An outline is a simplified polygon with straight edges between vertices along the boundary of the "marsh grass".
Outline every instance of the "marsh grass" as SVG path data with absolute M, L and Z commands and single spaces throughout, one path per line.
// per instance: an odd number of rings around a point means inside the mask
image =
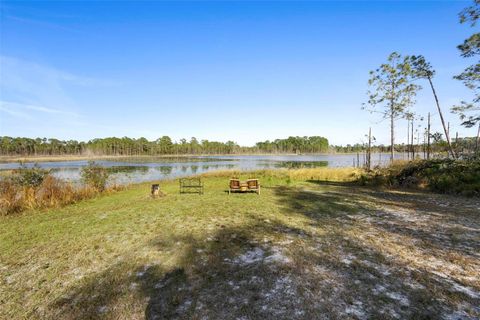
M 179 195 L 177 181 L 162 182 L 161 187 L 166 196 L 154 200 L 149 195 L 149 184 L 140 184 L 125 190 L 37 214 L 35 209 L 20 216 L 0 217 L 0 302 L 0 318 L 11 319 L 236 319 L 240 318 L 253 319 L 437 319 L 442 317 L 473 319 L 480 317 L 480 281 L 477 271 L 480 267 L 480 239 L 478 235 L 480 203 L 476 200 L 409 191 L 382 191 L 331 181 L 312 179 L 312 172 L 302 172 L 308 181 L 295 179 L 287 172 L 277 172 L 271 177 L 265 171 L 240 174 L 240 178 L 256 177 L 262 179 L 262 195 L 246 194 L 229 195 L 225 192 L 231 172 L 204 174 L 205 192 L 203 196 L 193 194 Z
M 123 189 L 123 187 L 115 185 L 107 189 L 101 191 L 91 186 L 74 186 L 70 183 L 61 180 L 49 175 L 37 186 L 29 186 L 21 185 L 10 179 L 0 179 L 0 215 L 10 215 L 19 213 L 26 210 L 50 208 L 56 208 L 78 202 L 79 201 L 92 198 L 103 192 L 110 193 Z

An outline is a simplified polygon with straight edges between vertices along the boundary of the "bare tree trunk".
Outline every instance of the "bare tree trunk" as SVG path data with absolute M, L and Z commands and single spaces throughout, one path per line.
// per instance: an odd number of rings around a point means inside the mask
M 414 137 L 414 121 L 412 118 L 411 125 L 411 148 L 412 156 L 412 160 L 415 160 L 415 154 Z
M 455 145 L 455 149 L 454 149 L 456 154 L 458 155 L 459 153 L 458 137 L 458 131 L 456 132 Z
M 424 131 L 423 138 L 423 143 L 422 147 L 423 151 L 423 159 L 426 159 L 426 134 Z
M 369 135 L 368 146 L 367 161 L 366 159 L 367 164 L 367 168 L 370 172 L 371 166 L 371 126 L 369 129 Z
M 442 111 L 441 110 L 436 92 L 433 85 L 432 81 L 430 77 L 428 77 L 428 80 L 432 90 L 436 104 L 440 117 L 443 128 L 445 133 L 449 151 L 454 159 L 456 159 L 456 155 L 452 147 L 450 140 L 449 133 L 446 127 Z
M 427 159 L 430 159 L 430 113 L 428 113 L 428 117 L 427 134 Z
M 391 119 L 391 146 L 390 159 L 392 163 L 394 159 L 394 144 L 395 140 L 394 131 L 394 110 L 393 101 L 391 101 L 391 115 L 390 113 Z
M 410 149 L 409 151 L 410 147 L 410 120 L 407 119 L 407 149 L 406 151 L 407 155 L 407 159 L 410 160 Z
M 479 121 L 479 125 L 477 133 L 476 142 L 475 148 L 475 152 L 478 152 L 479 143 L 480 135 L 480 123 Z
M 421 151 L 420 146 L 420 132 L 418 129 L 417 134 L 417 140 L 418 152 L 420 155 L 420 149 Z

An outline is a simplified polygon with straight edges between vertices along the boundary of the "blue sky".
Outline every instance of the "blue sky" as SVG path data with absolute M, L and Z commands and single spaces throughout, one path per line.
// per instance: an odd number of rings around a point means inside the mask
M 469 26 L 458 24 L 458 12 L 471 3 L 467 1 L 415 2 L 411 1 L 341 2 L 125 2 L 47 2 L 1 1 L 0 45 L 0 135 L 88 140 L 96 137 L 123 136 L 152 139 L 167 135 L 177 140 L 182 137 L 223 141 L 234 140 L 243 145 L 251 145 L 257 141 L 300 135 L 319 135 L 327 137 L 332 145 L 361 142 L 370 125 L 379 143 L 389 143 L 388 123 L 362 110 L 361 105 L 366 99 L 368 72 L 384 62 L 390 52 L 425 55 L 437 70 L 435 81 L 441 102 L 452 128 L 462 136 L 475 136 L 475 129 L 460 128 L 458 117 L 447 112 L 450 106 L 471 96 L 470 92 L 452 78 L 471 62 L 459 56 L 456 46 L 474 31 Z M 420 115 L 432 111 L 433 130 L 441 130 L 431 93 L 425 85 L 414 108 Z M 397 127 L 398 141 L 406 141 L 406 124 L 400 121 Z

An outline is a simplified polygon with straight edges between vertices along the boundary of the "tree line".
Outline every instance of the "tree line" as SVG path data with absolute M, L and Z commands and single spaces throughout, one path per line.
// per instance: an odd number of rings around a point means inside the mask
M 294 137 L 293 136 L 286 139 L 277 139 L 273 141 L 268 141 L 260 142 L 256 143 L 256 150 L 267 153 L 320 153 L 329 151 L 329 143 L 327 139 L 321 136 L 301 137 L 298 136 Z
M 426 137 L 422 138 L 419 143 L 410 144 L 404 143 L 395 144 L 394 149 L 399 152 L 406 154 L 410 153 L 410 154 L 422 156 L 426 159 L 427 145 Z M 461 137 L 452 141 L 452 146 L 456 153 L 457 154 L 471 153 L 478 148 L 478 143 L 476 137 Z M 368 148 L 368 143 L 355 143 L 357 144 L 335 145 L 330 146 L 330 151 L 337 153 L 366 153 Z M 442 134 L 438 132 L 436 132 L 431 135 L 430 153 L 432 154 L 441 155 L 445 153 L 448 147 L 447 143 Z M 373 153 L 390 153 L 391 149 L 391 145 L 379 144 L 371 147 L 370 150 Z
M 273 141 L 258 142 L 254 147 L 248 147 L 240 146 L 233 141 L 221 142 L 205 140 L 198 141 L 194 136 L 190 140 L 184 139 L 175 142 L 168 136 L 164 136 L 152 141 L 150 141 L 143 137 L 137 139 L 125 137 L 121 138 L 114 137 L 93 139 L 86 142 L 74 140 L 62 140 L 51 138 L 31 138 L 2 136 L 0 140 L 0 155 L 7 156 L 25 156 L 74 155 L 110 155 L 114 156 L 169 155 L 228 154 L 251 153 L 312 153 L 327 152 L 329 148 L 328 139 L 319 136 L 307 137 L 290 137 L 286 139 L 277 139 Z

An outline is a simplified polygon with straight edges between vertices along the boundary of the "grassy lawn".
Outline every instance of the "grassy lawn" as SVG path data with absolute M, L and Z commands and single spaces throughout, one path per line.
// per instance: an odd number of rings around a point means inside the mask
M 417 192 L 382 191 L 333 182 L 305 181 L 276 177 L 262 178 L 262 194 L 226 194 L 227 177 L 205 177 L 205 195 L 178 194 L 178 182 L 172 181 L 161 184 L 166 196 L 158 199 L 149 198 L 149 184 L 136 185 L 126 190 L 58 209 L 47 210 L 0 218 L 0 319 L 97 319 L 323 319 L 386 319 L 393 318 L 430 319 L 472 319 L 480 317 L 480 204 L 479 200 Z

